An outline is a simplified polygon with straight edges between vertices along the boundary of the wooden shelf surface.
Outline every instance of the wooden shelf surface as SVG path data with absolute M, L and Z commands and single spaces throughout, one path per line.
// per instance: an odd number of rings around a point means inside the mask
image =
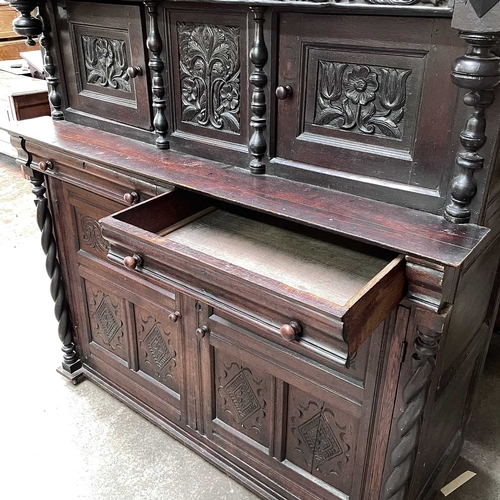
M 134 172 L 157 179 L 159 183 L 167 183 L 263 212 L 389 249 L 404 254 L 422 258 L 447 266 L 457 267 L 464 263 L 472 254 L 488 241 L 489 229 L 471 224 L 453 224 L 446 221 L 440 216 L 364 198 L 354 195 L 266 175 L 254 176 L 247 170 L 178 152 L 159 150 L 152 145 L 65 121 L 56 122 L 47 116 L 19 122 L 0 125 L 14 136 L 23 138 L 26 142 L 26 149 L 30 152 L 30 144 L 35 144 L 73 157 L 127 172 Z

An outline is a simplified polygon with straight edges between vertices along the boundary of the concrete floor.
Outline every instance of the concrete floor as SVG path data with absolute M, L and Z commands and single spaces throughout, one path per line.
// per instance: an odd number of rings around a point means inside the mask
M 5 338 L 0 369 L 0 392 L 2 399 L 0 497 L 12 500 L 63 498 L 70 500 L 194 500 L 200 498 L 207 500 L 251 500 L 255 496 L 89 381 L 75 387 L 55 372 L 61 358 L 53 310 L 35 216 L 35 210 L 29 183 L 22 178 L 12 160 L 0 155 L 0 254 L 3 258 L 0 298 L 3 326 L 0 332 Z M 447 498 L 451 500 L 499 500 L 500 493 L 500 343 L 492 345 L 463 453 L 450 479 L 469 468 L 479 474 Z

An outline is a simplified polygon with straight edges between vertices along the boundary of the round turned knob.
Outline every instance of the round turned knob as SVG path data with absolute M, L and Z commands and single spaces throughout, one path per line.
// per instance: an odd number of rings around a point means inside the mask
M 54 166 L 51 160 L 47 160 L 39 162 L 39 169 L 43 172 L 47 171 L 45 170 L 49 170 L 53 169 Z
M 131 270 L 133 270 L 142 265 L 143 261 L 142 257 L 138 254 L 134 254 L 133 256 L 128 256 L 124 258 L 123 262 L 124 266 Z
M 139 193 L 135 192 L 137 191 L 133 191 L 129 193 L 125 193 L 123 197 L 125 202 L 129 205 L 131 205 L 137 203 L 139 200 Z
M 278 86 L 276 89 L 275 93 L 277 98 L 281 100 L 284 100 L 293 96 L 293 90 L 291 86 L 289 85 L 285 85 L 287 86 Z
M 170 313 L 168 317 L 170 321 L 174 323 L 178 321 L 178 320 L 181 316 L 181 313 L 178 311 L 174 311 L 176 312 Z
M 284 340 L 291 341 L 295 340 L 297 336 L 301 333 L 302 329 L 299 323 L 295 321 L 290 321 L 290 323 L 282 325 L 280 329 L 280 334 Z
M 202 325 L 204 326 L 197 328 L 196 333 L 197 336 L 200 340 L 204 338 L 205 336 L 209 331 L 208 327 L 206 325 Z
M 138 66 L 131 66 L 127 68 L 127 73 L 129 77 L 129 78 L 133 79 L 137 77 L 137 76 L 141 76 L 143 72 L 142 73 L 142 68 Z

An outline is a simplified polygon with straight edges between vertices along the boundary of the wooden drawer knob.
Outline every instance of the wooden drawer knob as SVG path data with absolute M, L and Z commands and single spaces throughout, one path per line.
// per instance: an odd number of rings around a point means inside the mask
M 280 333 L 283 339 L 289 341 L 296 340 L 297 336 L 302 332 L 302 328 L 298 322 L 294 321 L 290 321 L 290 323 L 282 325 L 280 329 Z
M 142 265 L 143 261 L 143 259 L 139 254 L 135 254 L 132 256 L 128 256 L 124 258 L 123 262 L 124 266 L 131 270 L 133 270 Z
M 129 78 L 133 79 L 137 77 L 137 76 L 141 76 L 143 73 L 142 68 L 138 66 L 131 66 L 127 68 L 127 73 L 129 77 Z
M 174 311 L 176 312 L 170 313 L 168 317 L 171 322 L 176 323 L 181 316 L 181 313 L 178 311 Z
M 277 87 L 275 92 L 276 96 L 279 100 L 284 100 L 293 96 L 293 90 L 291 86 L 289 85 L 285 85 L 287 86 L 279 86 Z
M 197 336 L 199 340 L 203 339 L 205 336 L 209 331 L 208 327 L 206 325 L 202 325 L 204 326 L 197 328 L 196 333 Z
M 51 170 L 55 167 L 54 166 L 51 160 L 47 160 L 39 162 L 39 169 L 43 172 L 48 171 L 46 170 Z
M 138 192 L 134 191 L 133 191 L 129 193 L 125 193 L 123 197 L 125 202 L 129 205 L 132 205 L 138 202 L 140 197 Z

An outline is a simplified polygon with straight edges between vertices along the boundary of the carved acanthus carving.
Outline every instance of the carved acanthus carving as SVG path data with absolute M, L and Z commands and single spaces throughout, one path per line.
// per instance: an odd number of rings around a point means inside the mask
M 124 40 L 113 39 L 101 37 L 83 35 L 81 36 L 86 72 L 86 77 L 87 83 L 97 85 L 127 92 L 131 92 L 127 68 L 128 64 L 126 44 Z
M 66 295 L 62 280 L 61 267 L 57 255 L 57 251 L 56 242 L 53 233 L 53 223 L 51 214 L 49 210 L 48 200 L 45 196 L 46 189 L 44 185 L 44 175 L 34 170 L 30 180 L 33 186 L 32 192 L 36 197 L 35 203 L 37 210 L 37 222 L 41 232 L 41 240 L 42 248 L 46 256 L 46 269 L 50 279 L 50 292 L 55 304 L 55 315 L 58 322 L 58 334 L 62 344 L 63 357 L 62 366 L 63 373 L 74 374 L 82 365 L 74 346 L 72 329 Z
M 166 116 L 165 85 L 163 76 L 163 72 L 165 65 L 161 57 L 163 50 L 163 43 L 160 34 L 158 23 L 158 0 L 152 1 L 144 1 L 150 20 L 149 31 L 147 41 L 147 45 L 151 55 L 149 63 L 149 67 L 152 72 L 152 82 L 153 106 L 155 113 L 153 124 L 157 134 L 156 145 L 159 149 L 169 149 L 169 142 L 167 138 L 168 130 L 168 124 Z
M 268 59 L 268 54 L 263 32 L 264 14 L 265 9 L 260 7 L 251 7 L 254 14 L 254 39 L 250 54 L 250 60 L 255 69 L 250 76 L 250 82 L 254 87 L 252 94 L 251 106 L 252 114 L 250 125 L 254 130 L 251 136 L 248 147 L 250 152 L 254 157 L 250 164 L 250 171 L 255 174 L 261 174 L 265 172 L 264 156 L 267 150 L 267 145 L 264 134 L 266 127 L 266 121 L 265 114 L 267 109 L 266 102 L 265 90 L 268 80 L 267 76 L 263 69 Z
M 338 129 L 358 132 L 396 139 L 401 139 L 403 135 L 406 97 L 406 86 L 411 70 L 389 68 L 324 61 L 319 61 L 318 84 L 315 117 L 313 123 L 317 125 L 324 125 Z
M 108 242 L 103 238 L 102 233 L 102 229 L 98 221 L 88 216 L 84 216 L 81 220 L 81 224 L 84 244 L 85 244 L 97 250 L 107 254 L 109 246 Z
M 452 81 L 459 87 L 470 90 L 464 97 L 464 103 L 472 108 L 472 113 L 467 120 L 465 126 L 460 135 L 461 148 L 456 157 L 456 163 L 459 168 L 459 173 L 453 180 L 451 186 L 451 202 L 446 208 L 444 216 L 448 220 L 455 223 L 465 223 L 469 221 L 471 213 L 469 206 L 477 191 L 477 186 L 474 176 L 475 171 L 484 167 L 484 158 L 477 153 L 484 145 L 486 141 L 485 131 L 486 127 L 485 109 L 491 105 L 495 98 L 494 88 L 500 83 L 500 58 L 491 51 L 500 41 L 500 33 L 486 33 L 482 34 L 465 32 L 460 34 L 470 45 L 470 52 L 456 60 L 452 69 Z
M 239 45 L 240 29 L 235 27 L 208 25 L 199 25 L 191 23 L 177 23 L 179 48 L 180 82 L 182 97 L 182 120 L 206 127 L 238 133 L 240 129 L 240 64 Z
M 414 352 L 411 358 L 411 376 L 404 387 L 402 394 L 403 409 L 397 421 L 397 442 L 390 454 L 390 463 L 391 471 L 385 483 L 382 494 L 382 500 L 405 500 L 416 456 L 417 447 L 420 439 L 422 417 L 426 406 L 431 378 L 435 366 L 439 345 L 443 331 L 446 317 L 450 312 L 450 308 L 441 315 L 437 315 L 428 311 L 417 311 L 416 317 L 417 327 L 417 336 L 413 344 Z

